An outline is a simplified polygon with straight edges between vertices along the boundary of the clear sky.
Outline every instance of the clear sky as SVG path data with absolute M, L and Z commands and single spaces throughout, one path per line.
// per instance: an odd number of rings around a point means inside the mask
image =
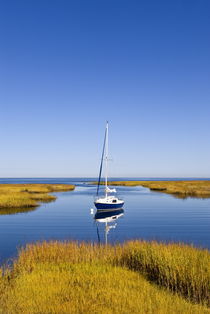
M 174 1 L 152 0 L 137 1 L 127 0 L 82 0 L 30 0 L 0 1 L 0 177 L 51 177 L 94 176 L 98 174 L 105 124 L 106 119 L 110 121 L 110 153 L 113 160 L 110 164 L 110 172 L 111 176 L 188 177 L 210 177 L 210 0 L 178 0 Z

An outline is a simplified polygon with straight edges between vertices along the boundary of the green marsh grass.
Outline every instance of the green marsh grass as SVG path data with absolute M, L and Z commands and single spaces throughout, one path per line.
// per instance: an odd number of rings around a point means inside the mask
M 55 242 L 32 244 L 21 250 L 18 259 L 14 262 L 13 269 L 5 269 L 0 281 L 0 313 L 104 313 L 210 313 L 208 308 L 209 270 L 210 253 L 206 250 L 197 249 L 183 244 L 166 244 L 154 242 L 132 241 L 122 245 L 108 246 L 71 242 Z

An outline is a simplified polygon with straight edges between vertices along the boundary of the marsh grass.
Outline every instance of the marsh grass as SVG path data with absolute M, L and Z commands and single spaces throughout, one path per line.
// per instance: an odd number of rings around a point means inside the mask
M 117 186 L 142 186 L 148 188 L 153 191 L 162 192 L 174 195 L 175 197 L 182 198 L 192 197 L 201 198 L 209 198 L 210 196 L 210 181 L 208 180 L 192 180 L 188 181 L 184 180 L 179 180 L 181 181 L 113 181 L 109 182 L 110 185 Z M 105 182 L 100 183 L 103 185 L 104 183 Z
M 177 296 L 171 295 L 165 291 L 162 291 L 148 282 L 138 274 L 128 270 L 108 265 L 74 264 L 70 266 L 67 264 L 62 265 L 40 265 L 31 273 L 25 273 L 20 277 L 16 278 L 14 285 L 7 293 L 7 299 L 2 308 L 8 313 L 101 313 L 203 313 L 208 313 L 208 310 L 201 306 L 194 306 Z
M 47 193 L 54 192 L 67 191 L 75 189 L 73 185 L 56 184 L 0 184 L 0 208 L 6 209 L 11 208 L 27 208 L 39 206 L 39 202 L 46 202 L 55 201 L 56 197 Z
M 202 303 L 210 306 L 209 294 L 210 282 L 210 255 L 208 250 L 201 250 L 182 244 L 166 244 L 154 242 L 138 241 L 134 241 L 127 244 L 124 248 L 120 263 L 128 268 L 139 272 L 143 274 L 151 281 L 171 291 L 179 294 L 196 303 Z
M 20 251 L 18 259 L 15 261 L 12 269 L 5 269 L 0 281 L 0 308 L 3 313 L 210 313 L 208 307 L 209 271 L 209 251 L 197 249 L 183 244 L 166 244 L 154 242 L 132 241 L 122 245 L 108 246 L 71 242 L 47 242 L 29 245 Z

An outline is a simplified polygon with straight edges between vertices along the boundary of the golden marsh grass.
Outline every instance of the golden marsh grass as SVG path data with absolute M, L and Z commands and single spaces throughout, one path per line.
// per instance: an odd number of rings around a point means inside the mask
M 182 198 L 190 197 L 205 198 L 210 198 L 210 181 L 208 180 L 191 180 L 187 181 L 185 180 L 181 180 L 179 181 L 113 181 L 109 182 L 110 185 L 117 186 L 142 186 L 154 191 L 167 193 Z M 104 182 L 100 183 L 104 185 Z
M 0 307 L 1 313 L 210 313 L 207 307 L 208 299 L 210 272 L 209 264 L 210 260 L 210 251 L 198 249 L 182 244 L 166 244 L 154 242 L 132 241 L 122 245 L 106 246 L 72 242 L 47 242 L 30 245 L 20 251 L 18 259 L 15 261 L 12 269 L 5 269 L 0 281 Z
M 48 202 L 52 201 L 56 199 L 56 197 L 47 193 L 54 192 L 69 191 L 74 189 L 74 185 L 58 184 L 0 184 L 0 208 L 6 209 L 11 208 L 27 208 L 39 206 L 39 202 Z

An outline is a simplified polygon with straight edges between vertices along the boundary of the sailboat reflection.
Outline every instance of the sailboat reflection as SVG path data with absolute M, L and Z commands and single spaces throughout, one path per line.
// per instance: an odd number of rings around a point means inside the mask
M 121 217 L 124 215 L 124 209 L 120 208 L 122 209 L 112 210 L 105 210 L 107 211 L 101 210 L 97 210 L 95 214 L 94 218 L 96 222 L 97 228 L 97 232 L 99 244 L 101 242 L 100 237 L 98 225 L 98 223 L 104 223 L 105 225 L 105 230 L 104 228 L 105 234 L 105 244 L 107 244 L 108 238 L 108 234 L 110 230 L 111 229 L 115 229 L 117 225 L 116 221 Z

